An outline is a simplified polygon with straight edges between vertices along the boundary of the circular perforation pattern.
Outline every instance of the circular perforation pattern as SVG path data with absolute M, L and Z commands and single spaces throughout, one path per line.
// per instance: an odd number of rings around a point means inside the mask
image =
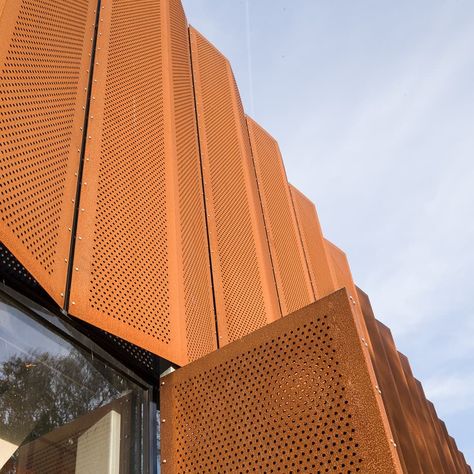
M 202 138 L 206 143 L 207 152 L 203 157 L 209 168 L 210 180 L 206 185 L 211 188 L 212 197 L 207 204 L 213 208 L 215 221 L 214 226 L 215 232 L 210 234 L 211 242 L 216 242 L 217 252 L 212 257 L 218 261 L 220 272 L 224 307 L 229 341 L 236 340 L 267 324 L 270 319 L 266 306 L 262 284 L 262 273 L 257 256 L 256 240 L 259 236 L 252 222 L 253 203 L 246 187 L 246 175 L 251 156 L 244 156 L 239 139 L 239 130 L 244 120 L 241 109 L 236 113 L 233 106 L 234 99 L 239 102 L 239 97 L 233 97 L 235 90 L 228 64 L 223 56 L 208 42 L 200 35 L 196 34 L 198 50 L 196 56 L 196 65 L 200 78 L 198 99 L 202 104 L 203 114 L 200 129 Z
M 216 346 L 215 319 L 212 297 L 208 240 L 205 218 L 201 168 L 197 137 L 197 131 L 191 69 L 187 21 L 180 0 L 170 0 L 169 5 L 171 56 L 172 64 L 175 125 L 178 177 L 179 206 L 183 263 L 184 299 L 186 318 L 186 331 L 189 360 L 194 360 L 214 350 Z
M 88 16 L 88 0 L 22 0 L 17 20 L 5 60 L 1 66 L 0 99 L 0 173 L 2 177 L 2 193 L 0 199 L 0 212 L 2 225 L 8 226 L 21 243 L 38 262 L 39 266 L 50 275 L 53 273 L 61 215 L 64 208 L 65 183 L 72 143 L 73 123 L 77 107 L 84 41 Z
M 153 0 L 115 0 L 112 6 L 105 86 L 104 116 L 100 147 L 97 198 L 89 300 L 91 307 L 107 317 L 116 319 L 130 328 L 167 344 L 170 340 L 168 254 L 168 228 L 166 166 L 164 144 L 162 48 L 160 29 L 160 2 Z M 99 53 L 97 62 L 102 61 Z
M 288 473 L 306 472 L 314 474 L 325 473 L 347 473 L 364 472 L 364 462 L 359 452 L 358 434 L 352 422 L 353 407 L 347 398 L 344 382 L 347 378 L 337 359 L 338 354 L 333 343 L 334 332 L 328 323 L 328 316 L 321 316 L 293 330 L 289 330 L 249 350 L 180 383 L 173 387 L 174 411 L 176 432 L 174 436 L 175 460 L 174 472 L 225 473 L 229 472 Z

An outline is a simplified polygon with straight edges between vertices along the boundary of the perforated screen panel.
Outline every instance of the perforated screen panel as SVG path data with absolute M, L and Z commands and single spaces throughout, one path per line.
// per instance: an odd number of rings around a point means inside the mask
M 320 298 L 329 295 L 337 288 L 332 266 L 330 262 L 315 205 L 302 193 L 294 187 L 290 185 L 290 189 L 300 233 L 301 236 L 311 278 L 317 297 Z
M 242 107 L 230 66 L 222 54 L 197 32 L 191 28 L 191 45 L 203 169 L 205 196 L 207 206 L 209 234 L 220 345 L 237 339 L 278 318 L 280 314 L 261 208 L 258 198 L 256 180 L 251 161 L 249 140 Z
M 182 5 L 180 0 L 169 0 L 169 25 L 165 37 L 169 38 L 171 55 L 172 77 L 170 92 L 173 96 L 174 126 L 171 131 L 175 133 L 178 180 L 180 228 L 181 233 L 184 299 L 186 322 L 187 349 L 189 360 L 194 360 L 216 349 L 217 341 L 211 279 L 208 239 L 205 216 L 201 168 L 197 135 L 197 128 L 190 55 L 190 48 L 187 22 Z
M 373 362 L 377 378 L 391 426 L 394 433 L 394 438 L 398 446 L 401 460 L 404 472 L 413 473 L 422 473 L 421 465 L 415 444 L 412 438 L 413 434 L 410 429 L 407 420 L 405 408 L 399 394 L 396 382 L 393 375 L 385 350 L 383 343 L 379 334 L 376 320 L 374 316 L 368 296 L 359 289 L 357 289 L 359 299 L 371 340 L 373 349 Z
M 434 472 L 432 464 L 427 452 L 427 446 L 425 441 L 424 434 L 420 426 L 417 410 L 417 406 L 412 398 L 408 384 L 390 330 L 381 323 L 377 321 L 377 326 L 390 366 L 404 410 L 404 414 L 412 437 L 423 472 Z
M 91 0 L 77 0 L 73 4 L 68 0 L 6 0 L 0 15 L 0 165 L 1 183 L 0 214 L 1 218 L 0 239 L 49 294 L 62 306 L 65 287 L 71 236 L 71 228 L 77 180 L 75 174 L 78 170 L 87 90 L 91 43 L 96 2 Z
M 317 302 L 183 368 L 162 379 L 161 390 L 161 417 L 162 473 L 289 472 L 308 472 L 313 474 L 330 472 L 386 474 L 401 472 L 397 451 L 393 444 L 380 397 L 375 387 L 375 380 L 368 353 L 355 326 L 352 306 L 345 289 Z
M 147 0 L 113 0 L 102 5 L 92 96 L 76 246 L 70 312 L 96 326 L 180 365 L 213 349 L 216 345 L 208 256 L 190 67 L 189 45 L 186 21 L 179 2 Z
M 272 136 L 253 120 L 247 116 L 247 122 L 255 167 L 259 192 L 262 204 L 264 219 L 269 240 L 271 254 L 276 280 L 278 293 L 283 315 L 291 313 L 313 302 L 315 298 L 303 249 L 283 162 L 278 144 Z

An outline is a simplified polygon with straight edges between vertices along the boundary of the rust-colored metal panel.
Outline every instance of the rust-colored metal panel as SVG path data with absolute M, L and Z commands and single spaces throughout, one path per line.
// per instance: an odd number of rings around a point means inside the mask
M 324 240 L 320 223 L 315 206 L 306 196 L 293 186 L 289 185 L 302 242 L 309 269 L 311 279 L 315 293 L 317 298 L 321 298 L 330 294 L 337 289 L 336 280 Z
M 411 436 L 416 448 L 417 456 L 420 462 L 422 468 L 422 472 L 434 472 L 429 456 L 427 456 L 427 448 L 422 430 L 418 420 L 417 409 L 412 398 L 398 354 L 390 330 L 383 324 L 377 321 L 378 332 L 384 345 L 385 352 L 395 381 L 402 405 Z
M 400 360 L 402 365 L 411 395 L 416 407 L 420 428 L 425 438 L 425 442 L 427 449 L 428 455 L 435 470 L 434 472 L 445 472 L 439 455 L 439 448 L 436 444 L 436 437 L 427 411 L 426 400 L 422 392 L 421 385 L 414 377 L 407 357 L 403 354 L 399 353 Z
M 184 305 L 188 356 L 191 361 L 203 356 L 217 348 L 217 339 L 211 277 L 207 228 L 204 205 L 201 166 L 197 136 L 197 126 L 191 64 L 188 26 L 181 0 L 168 0 L 170 5 L 165 18 L 169 18 L 164 32 L 170 53 L 171 71 L 171 85 L 168 89 L 172 99 L 170 122 L 174 125 L 167 130 L 171 138 L 175 138 L 175 150 L 169 150 L 170 156 L 177 161 L 178 197 L 180 224 L 178 228 L 180 233 Z
M 192 88 L 186 19 L 178 3 L 167 0 L 113 0 L 103 4 L 100 18 L 88 134 L 76 245 L 70 312 L 94 325 L 180 365 L 210 351 L 216 346 L 215 339 L 207 244 Z
M 359 326 L 359 328 L 371 352 L 373 353 L 371 342 L 365 322 L 360 303 L 358 299 L 358 293 L 353 279 L 351 269 L 346 254 L 338 247 L 326 239 L 324 241 L 329 260 L 335 280 L 336 285 L 336 289 L 346 288 L 349 294 L 351 300 L 355 308 L 356 318 L 356 322 Z
M 285 318 L 279 320 L 163 378 L 161 384 L 161 456 L 163 473 L 208 472 L 361 472 L 386 474 L 402 472 L 380 395 L 376 389 L 376 382 L 367 348 L 363 343 L 355 323 L 353 307 L 344 289 Z
M 229 63 L 224 56 L 196 31 L 190 28 L 191 46 L 203 170 L 205 196 L 208 218 L 208 225 L 219 335 L 219 341 L 221 345 L 237 339 L 281 317 L 272 269 L 270 255 L 251 157 L 250 145 L 241 102 Z
M 0 159 L 1 181 L 0 213 L 1 217 L 0 239 L 51 296 L 62 306 L 66 281 L 77 180 L 84 119 L 84 109 L 87 98 L 88 76 L 96 2 L 92 0 L 78 0 L 72 5 L 70 0 L 8 0 L 0 5 Z
M 427 400 L 427 405 L 436 434 L 438 438 L 439 445 L 441 446 L 441 453 L 444 459 L 444 462 L 446 466 L 446 472 L 456 472 L 456 467 L 451 454 L 448 443 L 446 439 L 445 435 L 442 430 L 441 424 L 432 401 Z
M 430 444 L 431 457 L 434 459 L 435 464 L 441 468 L 441 472 L 449 472 L 449 467 L 444 455 L 442 445 L 438 437 L 437 431 L 428 406 L 428 402 L 421 383 L 418 379 L 414 379 L 417 391 L 422 403 L 422 412 L 428 435 Z
M 369 333 L 373 349 L 373 364 L 388 416 L 399 451 L 403 469 L 407 473 L 423 473 L 422 468 L 405 412 L 405 408 L 400 397 L 395 379 L 392 372 L 388 358 L 385 352 L 385 348 L 379 333 L 377 323 L 368 296 L 361 290 L 357 287 L 358 296 Z
M 297 224 L 285 170 L 278 143 L 272 136 L 251 118 L 247 116 L 247 122 L 256 174 L 259 193 L 261 200 L 265 224 L 268 236 L 270 249 L 280 303 L 283 315 L 287 315 L 315 301 L 315 297 L 312 286 Z

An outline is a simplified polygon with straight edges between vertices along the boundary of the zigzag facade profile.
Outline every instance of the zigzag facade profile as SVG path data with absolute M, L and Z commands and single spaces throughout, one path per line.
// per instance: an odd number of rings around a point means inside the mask
M 0 474 L 270 473 L 473 473 L 402 355 L 398 352 L 389 329 L 374 317 L 368 296 L 354 284 L 346 254 L 324 237 L 314 204 L 288 182 L 278 142 L 244 111 L 230 63 L 203 35 L 188 25 L 180 0 L 0 0 L 0 218 Z

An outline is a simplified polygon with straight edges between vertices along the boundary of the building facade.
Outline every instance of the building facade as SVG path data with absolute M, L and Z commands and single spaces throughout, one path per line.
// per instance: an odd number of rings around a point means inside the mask
M 345 253 L 324 238 L 314 204 L 288 182 L 277 141 L 244 111 L 230 62 L 202 35 L 188 24 L 180 0 L 0 0 L 0 160 L 1 178 L 0 277 L 0 473 L 191 473 L 258 472 L 467 473 L 472 472 L 412 373 L 407 358 L 398 353 L 389 330 L 375 319 L 367 296 L 355 285 Z

